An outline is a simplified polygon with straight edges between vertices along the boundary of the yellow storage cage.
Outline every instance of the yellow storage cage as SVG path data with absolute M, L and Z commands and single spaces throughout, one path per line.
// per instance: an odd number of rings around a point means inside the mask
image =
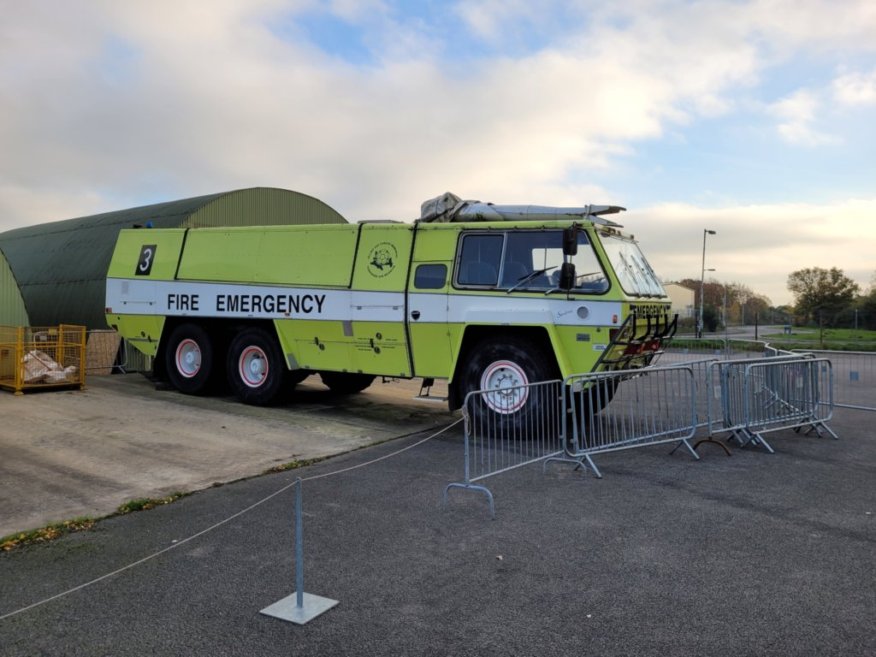
M 61 325 L 53 327 L 26 327 L 0 326 L 0 387 L 21 395 L 25 390 L 61 387 L 85 387 L 86 330 L 85 326 Z

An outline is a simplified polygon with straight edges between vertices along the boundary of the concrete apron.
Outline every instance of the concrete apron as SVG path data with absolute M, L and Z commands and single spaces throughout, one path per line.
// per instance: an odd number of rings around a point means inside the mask
M 249 407 L 225 397 L 188 397 L 172 391 L 160 391 L 140 374 L 89 377 L 86 390 L 31 393 L 20 397 L 0 392 L 0 536 L 76 517 L 107 515 L 129 500 L 192 491 L 262 473 L 281 464 L 339 454 L 378 442 L 443 425 L 456 417 L 446 410 L 446 405 L 413 401 L 419 382 L 376 383 L 359 395 L 341 396 L 330 394 L 315 376 L 298 385 L 287 404 L 271 408 Z

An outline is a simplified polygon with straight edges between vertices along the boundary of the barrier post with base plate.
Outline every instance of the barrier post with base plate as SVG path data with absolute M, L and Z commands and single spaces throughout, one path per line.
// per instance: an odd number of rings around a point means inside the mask
M 296 575 L 296 592 L 261 610 L 260 613 L 301 625 L 306 623 L 337 605 L 338 601 L 304 592 L 303 555 L 303 525 L 302 502 L 302 482 L 299 477 L 296 481 L 295 525 Z

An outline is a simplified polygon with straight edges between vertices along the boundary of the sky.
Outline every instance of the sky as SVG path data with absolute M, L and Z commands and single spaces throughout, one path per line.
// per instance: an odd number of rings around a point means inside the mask
M 791 302 L 787 274 L 805 267 L 838 267 L 867 290 L 876 270 L 876 3 L 872 0 L 464 0 L 329 0 L 80 0 L 0 0 L 0 230 L 253 186 L 280 187 L 316 196 L 353 221 L 367 219 L 414 220 L 423 201 L 449 190 L 463 198 L 499 203 L 556 205 L 615 204 L 629 208 L 619 221 L 636 237 L 662 280 L 700 279 L 704 229 L 717 231 L 706 241 L 706 279 L 745 284 L 777 305 Z

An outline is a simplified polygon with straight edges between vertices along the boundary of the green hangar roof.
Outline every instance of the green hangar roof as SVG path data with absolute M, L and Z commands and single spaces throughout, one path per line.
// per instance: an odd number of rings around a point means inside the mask
M 89 328 L 106 328 L 104 314 L 105 278 L 119 230 L 136 225 L 151 225 L 156 228 L 173 228 L 347 223 L 341 215 L 322 201 L 294 191 L 272 188 L 250 188 L 240 190 L 145 206 L 21 228 L 0 233 L 0 249 L 5 255 L 32 323 L 39 326 L 50 326 L 62 323 L 85 325 Z M 0 271 L 0 291 L 6 286 Z
M 25 326 L 29 325 L 28 315 L 16 280 L 8 264 L 2 251 L 0 251 L 0 325 L 13 326 Z

